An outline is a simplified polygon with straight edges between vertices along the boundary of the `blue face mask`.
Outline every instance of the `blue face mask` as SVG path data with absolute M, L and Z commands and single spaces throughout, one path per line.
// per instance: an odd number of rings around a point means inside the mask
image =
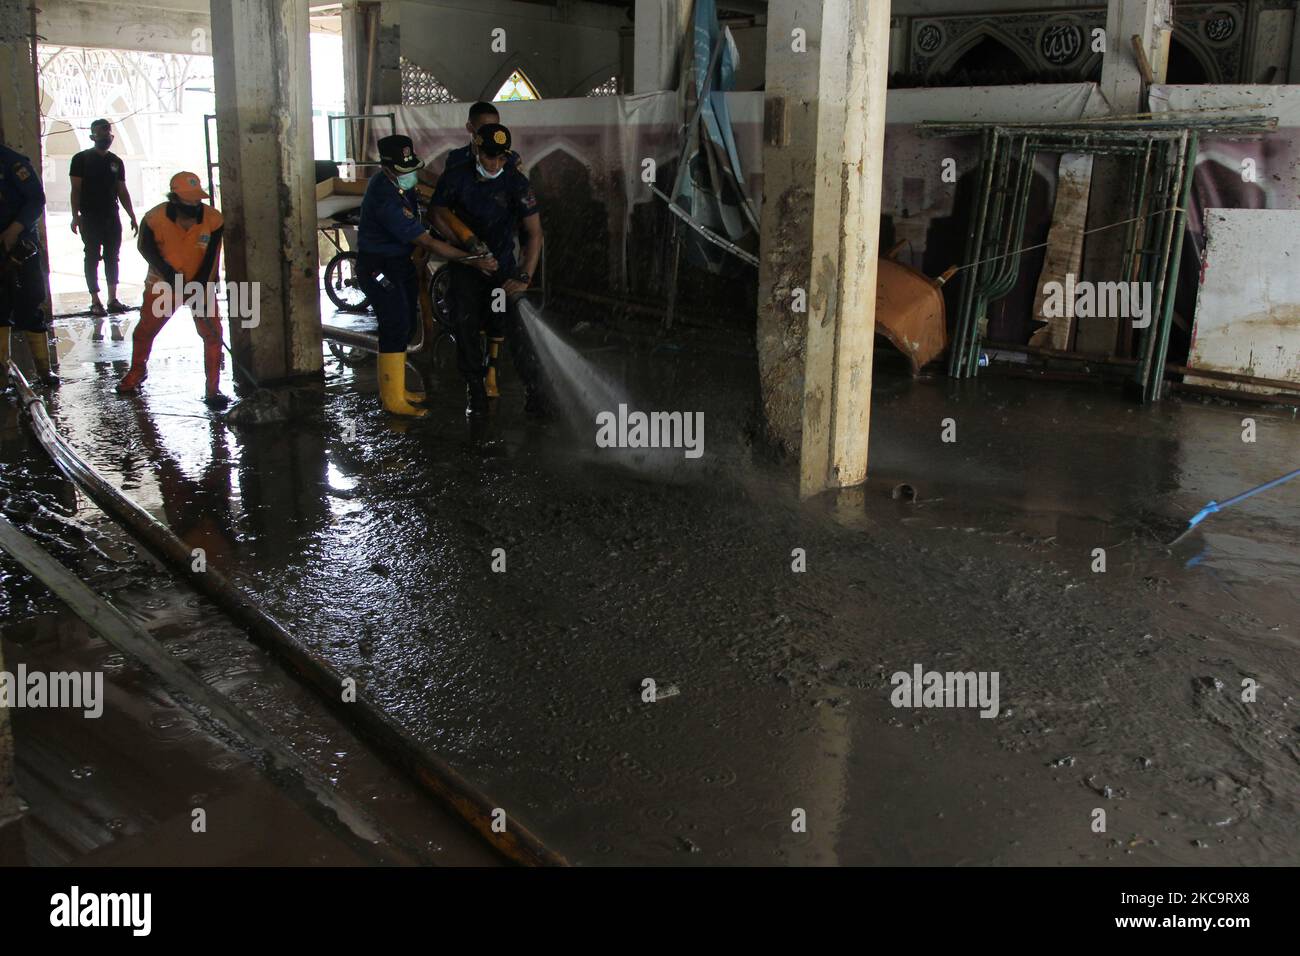
M 488 172 L 477 159 L 475 164 L 479 175 L 486 179 L 492 180 L 500 176 L 504 171 L 504 165 L 495 172 Z
M 398 185 L 404 190 L 408 190 L 416 186 L 419 178 L 415 172 L 402 174 L 397 177 Z

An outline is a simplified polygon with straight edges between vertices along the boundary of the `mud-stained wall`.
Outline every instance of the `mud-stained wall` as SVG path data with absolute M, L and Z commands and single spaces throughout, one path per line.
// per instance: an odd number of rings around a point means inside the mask
M 789 161 L 794 178 L 808 184 L 791 183 L 779 196 L 767 197 L 776 206 L 775 229 L 764 248 L 764 260 L 769 264 L 771 309 L 757 317 L 757 336 L 764 419 L 767 424 L 768 440 L 783 455 L 796 455 L 803 426 L 803 397 L 805 393 L 805 363 L 808 329 L 808 313 L 796 309 L 794 290 L 810 286 L 810 277 L 797 254 L 810 231 L 810 217 L 807 212 L 813 205 L 812 156 L 802 156 Z M 810 308 L 825 308 L 825 301 L 812 304 Z
M 678 106 L 675 94 L 657 94 L 501 104 L 503 122 L 510 126 L 543 208 L 549 287 L 627 296 L 653 306 L 665 306 L 671 265 L 670 215 L 639 178 L 644 159 L 654 160 L 660 189 L 671 183 L 678 157 Z M 975 137 L 935 138 L 921 136 L 915 125 L 922 120 L 1045 121 L 1094 116 L 1099 106 L 1092 83 L 1009 87 L 890 91 L 883 163 L 881 246 L 887 248 L 904 239 L 901 260 L 932 276 L 963 260 L 967 223 L 975 192 L 978 142 Z M 1300 105 L 1300 87 L 1155 87 L 1152 101 L 1183 107 L 1227 102 L 1258 103 L 1283 116 L 1279 131 L 1254 142 L 1207 138 L 1201 147 L 1177 308 L 1181 316 L 1191 317 L 1195 303 L 1201 208 L 1212 207 L 1300 208 Z M 683 258 L 679 270 L 677 307 L 691 321 L 700 321 L 753 336 L 757 279 L 752 268 L 739 264 L 723 276 L 710 275 Z M 413 107 L 379 107 L 397 111 L 400 130 L 411 135 L 437 175 L 446 152 L 464 144 L 466 103 Z M 1017 288 L 990 309 L 990 339 L 1025 342 L 1039 324 L 1032 318 L 1035 287 L 1045 252 L 1036 249 L 1024 257 Z M 755 205 L 762 206 L 761 93 L 728 94 L 744 170 Z M 1045 240 L 1055 198 L 1057 157 L 1044 154 L 1037 164 L 1023 244 L 1031 246 Z M 1258 175 L 1253 183 L 1242 179 L 1242 161 L 1254 159 Z M 960 282 L 945 287 L 952 322 Z M 1170 356 L 1187 351 L 1185 335 Z M 796 333 L 784 345 L 800 349 Z M 952 176 L 945 176 L 945 160 L 951 160 Z
M 666 307 L 673 259 L 671 215 L 641 179 L 644 160 L 654 160 L 656 185 L 668 192 L 678 163 L 679 104 L 675 93 L 500 104 L 503 123 L 509 126 L 541 204 L 547 240 L 546 281 L 551 288 L 620 295 L 654 307 Z M 1033 87 L 977 88 L 963 91 L 961 116 L 954 115 L 952 90 L 910 90 L 889 92 L 882 197 L 882 247 L 906 239 L 901 260 L 934 276 L 961 259 L 979 146 L 975 137 L 939 139 L 920 136 L 915 124 L 924 119 L 1033 120 L 1078 117 L 1095 108 L 1092 84 L 1064 84 Z M 708 273 L 682 256 L 679 265 L 676 307 L 683 320 L 728 329 L 750 341 L 755 333 L 756 271 L 739 261 L 730 261 L 722 275 Z M 399 130 L 411 136 L 437 176 L 448 151 L 464 144 L 467 103 L 377 108 L 397 112 Z M 759 210 L 763 204 L 762 93 L 732 93 L 726 97 L 750 194 Z M 996 336 L 1025 340 L 1034 328 L 1026 316 L 1043 252 L 1027 257 L 1018 287 L 990 312 Z M 1046 157 L 1039 163 L 1026 232 L 1030 245 L 1045 237 L 1054 193 L 1056 163 Z M 784 348 L 800 350 L 799 332 L 782 335 Z M 956 180 L 950 182 L 943 174 L 945 160 L 953 159 Z M 953 297 L 960 286 L 950 282 L 944 293 Z M 811 184 L 812 172 L 805 172 L 801 181 Z
M 1189 366 L 1300 383 L 1300 273 L 1295 264 L 1295 238 L 1300 235 L 1300 210 L 1211 209 L 1204 212 L 1206 243 L 1202 260 L 1195 330 Z M 1189 377 L 1188 382 L 1207 385 L 1234 385 Z M 1263 393 L 1271 389 L 1237 386 Z
M 673 259 L 671 234 L 674 218 L 649 185 L 670 193 L 679 160 L 679 106 L 675 92 L 638 95 L 499 104 L 503 123 L 511 129 L 515 148 L 538 197 L 545 236 L 545 282 L 550 290 L 622 296 L 655 308 L 666 307 Z M 729 328 L 749 338 L 753 333 L 756 277 L 753 268 L 738 261 L 716 276 L 695 266 L 684 252 L 679 259 L 677 308 L 682 319 Z M 418 151 L 430 164 L 429 180 L 440 174 L 448 151 L 466 144 L 464 126 L 468 104 L 380 107 L 397 112 L 399 130 L 411 136 Z M 752 198 L 761 200 L 762 179 L 757 170 L 760 157 L 761 94 L 728 94 L 728 105 L 735 122 L 735 137 Z
M 1199 313 L 1198 296 L 1202 258 L 1205 248 L 1205 220 L 1211 209 L 1300 210 L 1300 85 L 1206 85 L 1196 86 L 1160 85 L 1151 88 L 1152 110 L 1215 109 L 1227 115 L 1263 115 L 1277 118 L 1278 127 L 1274 132 L 1255 138 L 1235 139 L 1207 135 L 1200 140 L 1189 208 L 1187 239 L 1183 248 L 1174 309 L 1179 319 L 1171 334 L 1169 361 L 1183 363 L 1191 353 Z

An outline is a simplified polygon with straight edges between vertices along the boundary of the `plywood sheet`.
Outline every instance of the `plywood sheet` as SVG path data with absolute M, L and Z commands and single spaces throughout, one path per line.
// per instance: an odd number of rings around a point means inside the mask
M 1206 244 L 1202 262 L 1189 366 L 1300 383 L 1300 245 L 1300 210 L 1210 209 L 1205 211 Z M 1274 389 L 1187 376 L 1188 383 L 1268 393 Z

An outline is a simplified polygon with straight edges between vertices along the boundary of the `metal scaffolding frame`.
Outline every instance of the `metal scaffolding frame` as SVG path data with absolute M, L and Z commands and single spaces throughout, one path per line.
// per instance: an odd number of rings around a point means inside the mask
M 1200 136 L 1209 132 L 1235 136 L 1256 136 L 1276 129 L 1277 119 L 1260 116 L 1147 114 L 1054 124 L 922 123 L 917 127 L 925 136 L 981 135 L 979 187 L 972 198 L 955 330 L 949 356 L 949 375 L 957 379 L 977 376 L 989 305 L 1010 293 L 1019 275 L 1034 163 L 1038 153 L 1114 155 L 1127 160 L 1126 215 L 1118 222 L 1090 229 L 1084 235 L 1125 224 L 1124 274 L 1115 279 L 1151 283 L 1151 316 L 1136 345 L 1135 381 L 1144 403 L 1160 399 L 1192 179 Z

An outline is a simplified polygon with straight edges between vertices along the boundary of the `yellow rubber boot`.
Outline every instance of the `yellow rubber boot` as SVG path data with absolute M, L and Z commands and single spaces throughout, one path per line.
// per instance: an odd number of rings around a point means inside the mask
M 488 362 L 485 380 L 486 395 L 490 398 L 499 398 L 500 394 L 497 382 L 497 360 L 499 355 L 502 338 L 494 338 L 488 341 Z
M 36 332 L 26 331 L 25 338 L 39 378 L 46 382 L 54 382 L 54 377 L 51 373 L 51 360 L 48 335 L 45 331 Z
M 426 414 L 425 410 L 412 405 L 406 398 L 405 379 L 405 352 L 378 353 L 378 365 L 379 385 L 381 401 L 385 410 L 393 414 L 420 418 Z

